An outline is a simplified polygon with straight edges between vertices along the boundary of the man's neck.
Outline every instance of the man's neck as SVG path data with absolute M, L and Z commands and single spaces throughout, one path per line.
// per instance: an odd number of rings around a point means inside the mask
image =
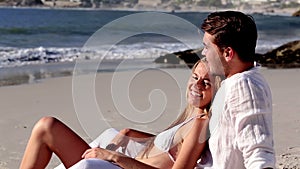
M 235 74 L 243 72 L 249 70 L 254 67 L 254 63 L 252 62 L 238 62 L 240 63 L 236 63 L 232 65 L 228 75 L 226 77 L 228 78 Z

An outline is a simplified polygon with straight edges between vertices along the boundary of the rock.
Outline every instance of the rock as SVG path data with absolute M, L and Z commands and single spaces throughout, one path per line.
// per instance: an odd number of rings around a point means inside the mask
M 30 6 L 43 5 L 43 2 L 40 0 L 22 0 L 21 4 L 19 5 L 26 6 Z
M 272 68 L 296 68 L 300 67 L 300 40 L 296 41 L 290 42 L 279 47 L 264 54 L 256 54 L 255 59 L 258 63 L 265 67 Z M 179 64 L 183 65 L 184 64 L 188 65 L 191 68 L 194 64 L 196 62 L 203 57 L 201 54 L 202 49 L 189 49 L 191 50 L 182 51 L 164 55 L 159 57 L 154 61 L 155 63 L 174 64 L 178 65 Z
M 292 16 L 300 17 L 300 10 L 297 11 L 292 14 Z
M 264 54 L 257 54 L 256 57 L 256 61 L 262 65 L 262 66 L 272 68 L 291 68 L 300 67 L 300 40 L 298 41 L 296 41 L 290 42 L 279 47 Z
M 189 67 L 191 68 L 197 61 L 203 57 L 201 54 L 202 49 L 189 49 L 191 50 L 182 51 L 169 54 L 164 55 L 157 58 L 154 62 L 157 63 L 174 64 L 185 64 Z

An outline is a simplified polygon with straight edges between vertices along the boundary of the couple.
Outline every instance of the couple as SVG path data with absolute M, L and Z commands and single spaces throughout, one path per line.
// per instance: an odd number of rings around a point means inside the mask
M 53 153 L 57 154 L 66 168 L 101 168 L 118 169 L 123 168 L 127 169 L 168 168 L 222 168 L 226 169 L 253 168 L 275 168 L 275 157 L 273 145 L 272 122 L 272 105 L 270 89 L 254 64 L 254 57 L 257 38 L 257 31 L 255 23 L 252 17 L 236 11 L 212 12 L 204 21 L 201 27 L 205 33 L 203 39 L 204 48 L 202 52 L 208 62 L 202 60 L 196 63 L 192 70 L 192 74 L 187 85 L 187 106 L 185 110 L 172 125 L 156 136 L 131 129 L 126 129 L 119 131 L 108 129 L 97 138 L 90 146 L 64 124 L 56 119 L 51 117 L 42 118 L 35 126 L 30 137 L 20 168 L 45 168 Z M 208 122 L 210 117 L 220 113 L 216 128 L 208 134 Z M 218 91 L 219 80 L 222 74 L 226 77 Z M 210 139 L 206 139 L 210 133 Z

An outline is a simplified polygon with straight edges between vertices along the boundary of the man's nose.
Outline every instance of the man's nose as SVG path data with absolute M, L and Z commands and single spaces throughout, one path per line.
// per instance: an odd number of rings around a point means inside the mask
M 206 52 L 206 49 L 204 47 L 201 52 L 201 55 L 205 56 Z

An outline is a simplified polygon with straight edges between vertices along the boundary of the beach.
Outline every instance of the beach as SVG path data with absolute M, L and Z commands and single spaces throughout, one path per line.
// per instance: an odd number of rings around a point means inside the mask
M 147 79 L 140 78 L 137 73 L 132 71 L 118 72 L 99 73 L 95 75 L 86 75 L 78 76 L 81 81 L 89 82 L 90 76 L 94 77 L 98 87 L 94 90 L 100 113 L 104 118 L 102 119 L 89 118 L 91 112 L 95 111 L 89 100 L 84 101 L 79 103 L 80 100 L 74 91 L 74 84 L 72 90 L 72 83 L 77 82 L 70 76 L 60 77 L 44 79 L 34 83 L 0 87 L 0 103 L 1 109 L 0 130 L 1 134 L 0 141 L 0 169 L 8 169 L 18 168 L 27 142 L 34 124 L 43 116 L 54 116 L 63 121 L 87 141 L 90 142 L 97 133 L 95 133 L 99 125 L 99 133 L 105 128 L 99 123 L 106 121 L 108 127 L 122 128 L 129 126 L 138 129 L 154 133 L 163 128 L 172 120 L 182 107 L 173 105 L 184 105 L 184 102 L 178 100 L 182 99 L 180 94 L 185 88 L 186 77 L 187 73 L 186 70 L 170 69 L 161 71 L 150 70 L 142 73 L 147 73 Z M 277 163 L 276 161 L 277 168 L 300 168 L 300 118 L 299 114 L 300 110 L 300 98 L 299 93 L 300 89 L 299 85 L 300 81 L 298 77 L 300 69 L 269 69 L 263 68 L 260 70 L 270 85 L 273 97 L 273 120 L 274 142 L 276 153 Z M 112 80 L 122 80 L 122 77 L 131 77 L 133 74 L 136 80 L 133 84 L 129 85 L 128 91 L 132 102 L 135 107 L 140 110 L 148 110 L 149 106 L 149 102 L 148 97 L 154 99 L 161 96 L 150 91 L 163 91 L 166 100 L 168 101 L 162 114 L 156 116 L 155 120 L 149 121 L 135 121 L 131 118 L 123 120 L 118 111 L 126 102 L 120 102 L 111 98 L 116 94 L 111 84 Z M 85 119 L 80 109 L 80 104 L 87 105 L 86 114 Z M 52 168 L 60 163 L 55 157 L 47 168 Z M 163 75 L 168 80 L 156 80 Z M 90 124 L 85 123 L 87 119 L 91 119 Z M 88 128 L 91 123 L 94 129 Z M 120 95 L 127 96 L 126 92 Z M 153 109 L 151 111 L 156 111 L 155 105 Z M 143 90 L 145 85 L 147 90 Z
M 0 169 L 13 169 L 18 168 L 33 126 L 43 116 L 53 116 L 63 121 L 88 142 L 92 140 L 104 130 L 110 127 L 121 129 L 125 127 L 129 127 L 153 133 L 163 129 L 183 110 L 185 103 L 184 97 L 186 84 L 190 71 L 181 67 L 160 65 L 156 65 L 153 61 L 160 56 L 171 53 L 193 48 L 198 48 L 203 44 L 196 28 L 208 12 L 221 9 L 203 9 L 172 11 L 165 13 L 149 13 L 142 17 L 138 14 L 138 9 L 131 11 L 127 9 L 96 10 L 90 9 L 86 10 L 51 8 L 17 8 L 1 8 L 0 28 L 2 32 L 0 42 L 0 104 L 1 108 L 0 129 Z M 262 68 L 261 70 L 270 85 L 273 96 L 273 120 L 274 142 L 277 160 L 276 164 L 278 169 L 291 168 L 300 168 L 300 116 L 299 75 L 300 69 L 272 69 Z M 264 53 L 281 45 L 299 39 L 299 18 L 289 16 L 293 10 L 277 10 L 267 12 L 260 8 L 245 10 L 253 15 L 257 23 L 259 36 L 256 53 Z M 93 63 L 94 58 L 102 61 L 96 74 L 84 74 L 96 71 L 88 68 L 77 75 L 73 72 L 74 62 L 78 59 Z M 93 36 L 95 32 L 101 33 L 103 27 L 109 28 L 102 32 L 104 36 L 98 36 L 100 44 L 98 50 L 88 50 L 87 40 Z M 47 168 L 53 168 L 61 162 L 54 156 Z M 112 39 L 121 38 L 113 44 L 105 39 Z M 160 24 L 172 19 L 172 27 L 168 24 Z M 152 18 L 154 22 L 143 22 Z M 187 28 L 198 34 L 193 34 Z

